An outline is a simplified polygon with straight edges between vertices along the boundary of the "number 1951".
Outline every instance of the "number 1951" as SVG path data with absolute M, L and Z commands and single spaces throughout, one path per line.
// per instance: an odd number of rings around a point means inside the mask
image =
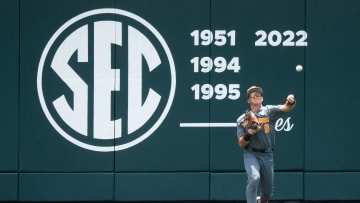
M 199 45 L 203 46 L 207 46 L 212 44 L 212 43 L 217 46 L 223 46 L 227 44 L 227 43 L 231 46 L 235 46 L 236 42 L 235 37 L 235 30 L 228 31 L 224 30 L 217 30 L 213 31 L 209 30 L 201 30 L 203 31 L 198 30 L 194 30 L 190 35 L 193 37 L 194 41 L 194 46 L 199 46 Z

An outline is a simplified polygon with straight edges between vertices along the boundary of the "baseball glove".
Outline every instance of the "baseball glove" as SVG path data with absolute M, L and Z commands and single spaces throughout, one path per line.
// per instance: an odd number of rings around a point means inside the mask
M 248 110 L 246 110 L 245 113 L 245 120 L 247 120 L 248 121 L 246 127 L 249 128 L 253 129 L 258 131 L 261 130 L 261 127 L 259 122 L 257 118 L 254 113 Z

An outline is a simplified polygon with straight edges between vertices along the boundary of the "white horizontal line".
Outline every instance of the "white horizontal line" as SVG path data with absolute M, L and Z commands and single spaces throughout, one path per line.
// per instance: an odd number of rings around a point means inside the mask
M 180 123 L 180 127 L 236 127 L 236 123 Z

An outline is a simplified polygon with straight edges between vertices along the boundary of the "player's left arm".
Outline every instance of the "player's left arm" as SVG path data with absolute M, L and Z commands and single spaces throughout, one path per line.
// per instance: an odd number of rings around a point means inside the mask
M 293 94 L 289 94 L 286 99 L 285 103 L 281 105 L 279 105 L 279 106 L 281 110 L 281 111 L 286 112 L 291 111 L 293 108 L 294 110 L 294 108 L 296 104 L 296 102 L 295 98 Z

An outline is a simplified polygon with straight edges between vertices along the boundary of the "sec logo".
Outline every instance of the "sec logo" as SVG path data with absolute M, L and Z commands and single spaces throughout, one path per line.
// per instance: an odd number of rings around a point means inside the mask
M 142 142 L 156 131 L 165 119 L 173 102 L 176 86 L 176 74 L 174 61 L 170 49 L 162 36 L 152 25 L 142 18 L 132 13 L 118 9 L 98 9 L 83 13 L 71 19 L 64 24 L 55 32 L 46 45 L 42 53 L 38 67 L 37 80 L 37 90 L 39 99 L 43 112 L 50 123 L 59 134 L 72 143 L 85 149 L 104 152 L 123 150 Z

